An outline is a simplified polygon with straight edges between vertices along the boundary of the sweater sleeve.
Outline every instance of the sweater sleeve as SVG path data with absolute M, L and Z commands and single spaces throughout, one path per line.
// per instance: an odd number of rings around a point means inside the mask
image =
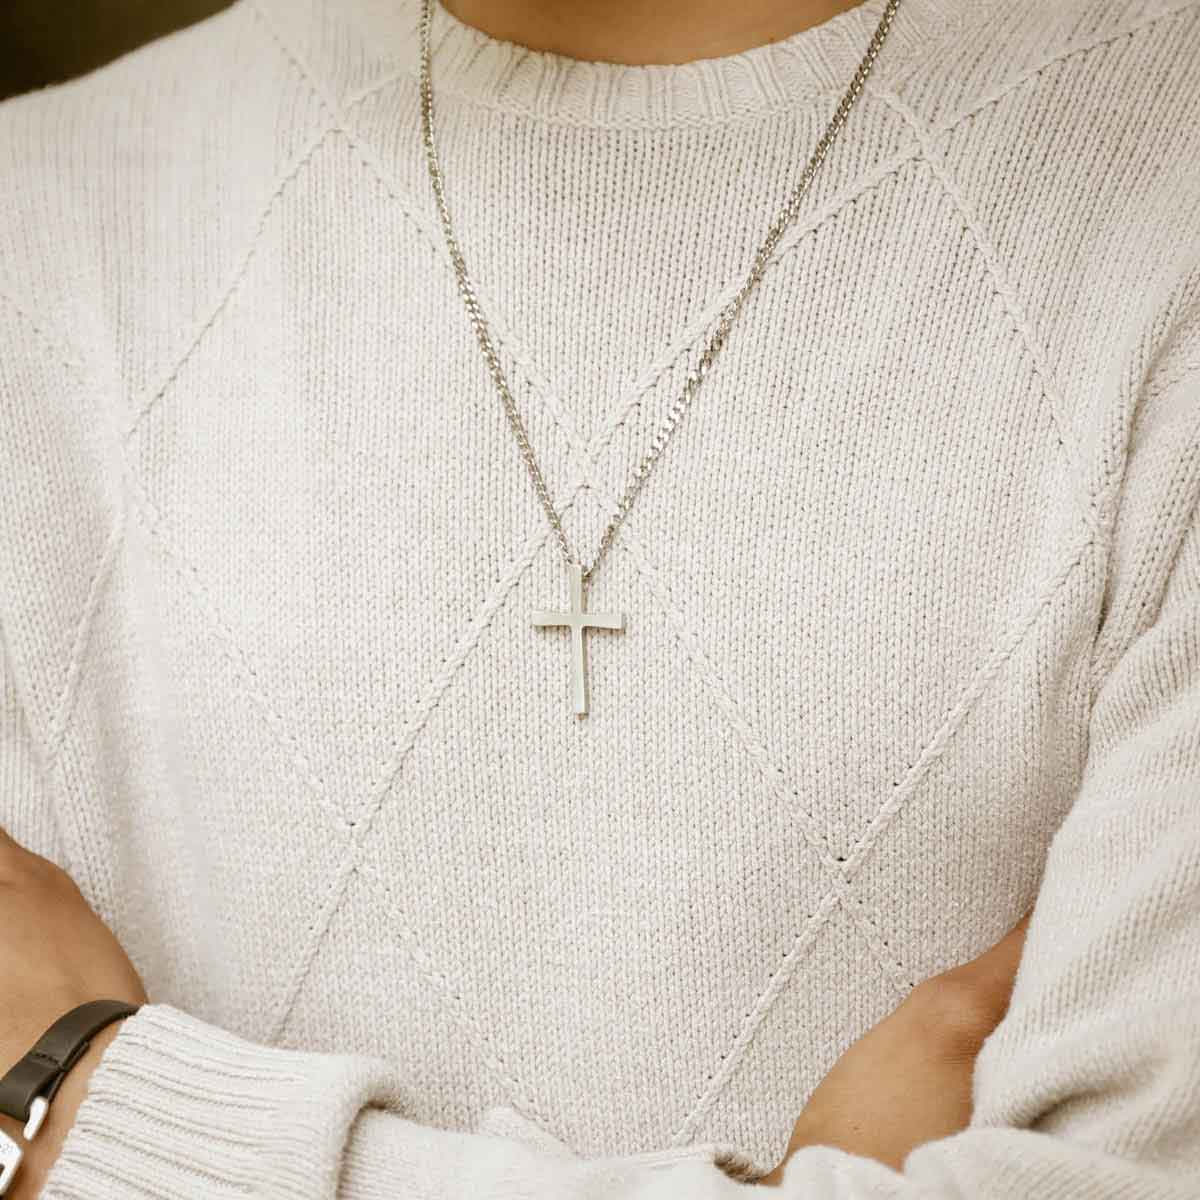
M 1052 843 L 1009 1011 L 976 1060 L 974 1116 L 967 1130 L 917 1148 L 899 1171 L 830 1147 L 811 1147 L 793 1155 L 778 1193 L 780 1200 L 1190 1200 L 1200 1194 L 1200 525 L 1195 512 L 1200 483 L 1194 378 L 1187 379 L 1191 399 L 1172 407 L 1190 448 L 1164 468 L 1159 452 L 1150 453 L 1154 517 L 1143 511 L 1115 541 L 1114 567 L 1131 586 L 1111 590 L 1097 651 L 1088 754 L 1076 800 Z M 425 1127 L 407 1118 L 403 1086 L 381 1059 L 308 1053 L 252 1044 L 174 1008 L 155 1003 L 127 1021 L 102 1060 L 43 1195 L 48 1200 L 213 1200 L 226 1195 L 349 1200 L 714 1200 L 746 1192 L 715 1163 L 713 1152 L 670 1158 L 581 1159 L 562 1146 L 482 1129 L 465 1133 Z

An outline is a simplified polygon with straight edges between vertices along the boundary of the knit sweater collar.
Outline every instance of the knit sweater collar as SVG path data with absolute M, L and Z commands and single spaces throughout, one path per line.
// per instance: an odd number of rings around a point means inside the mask
M 434 0 L 433 47 L 436 90 L 492 109 L 564 123 L 598 127 L 702 124 L 763 116 L 815 96 L 840 94 L 847 88 L 888 0 L 864 0 L 854 7 L 782 39 L 734 54 L 669 65 L 632 65 L 580 60 L 499 40 L 459 20 L 438 0 Z M 311 7 L 286 0 L 253 0 L 275 25 L 292 26 L 316 17 L 301 33 L 310 67 L 331 77 L 332 90 L 346 94 L 384 74 L 416 74 L 419 68 L 420 0 L 313 0 Z M 903 0 L 874 72 L 899 70 L 921 50 L 952 32 L 979 0 Z M 348 80 L 343 69 L 352 55 L 367 73 Z

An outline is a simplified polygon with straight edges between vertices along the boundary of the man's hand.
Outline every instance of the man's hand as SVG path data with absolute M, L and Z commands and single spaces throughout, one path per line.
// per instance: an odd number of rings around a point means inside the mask
M 52 863 L 24 849 L 0 829 L 0 1076 L 8 1070 L 58 1017 L 83 1002 L 98 999 L 117 999 L 139 1004 L 147 1000 L 142 981 L 112 933 L 95 914 L 68 875 Z M 38 1194 L 84 1095 L 88 1077 L 120 1026 L 113 1024 L 98 1035 L 83 1058 L 71 1069 L 51 1104 L 45 1125 L 28 1148 L 9 1194 L 11 1200 L 31 1200 Z M 0 1127 L 23 1144 L 20 1122 L 0 1115 Z
M 795 1127 L 783 1162 L 758 1182 L 773 1187 L 781 1182 L 788 1157 L 802 1146 L 830 1145 L 899 1169 L 907 1155 L 920 1144 L 954 1134 L 967 1126 L 972 1110 L 972 1077 L 976 1056 L 1006 1012 L 1030 917 L 1026 915 L 1002 940 L 975 959 L 929 979 L 914 989 L 895 1011 L 848 1048 L 812 1094 Z

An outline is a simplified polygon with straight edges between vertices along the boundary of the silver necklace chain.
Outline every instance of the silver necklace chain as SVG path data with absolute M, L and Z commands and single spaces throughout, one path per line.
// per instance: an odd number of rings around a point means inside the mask
M 538 498 L 568 566 L 579 566 L 586 584 L 608 550 L 653 467 L 723 347 L 730 330 L 750 293 L 758 284 L 779 241 L 798 214 L 804 194 L 860 93 L 894 19 L 900 0 L 888 0 L 866 52 L 793 191 L 769 229 L 738 292 L 723 309 L 716 327 L 685 380 L 683 390 L 672 404 L 633 476 L 600 540 L 595 559 L 586 567 L 576 558 L 533 451 L 528 435 L 510 390 L 452 226 L 433 129 L 433 105 L 430 40 L 433 0 L 423 0 L 421 27 L 421 69 L 420 84 L 422 133 L 428 170 L 459 291 Z

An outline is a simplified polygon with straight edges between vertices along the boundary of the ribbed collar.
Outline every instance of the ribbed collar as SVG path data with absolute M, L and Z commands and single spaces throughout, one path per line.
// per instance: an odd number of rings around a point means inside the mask
M 433 74 L 436 93 L 465 99 L 485 107 L 558 122 L 590 126 L 650 126 L 718 122 L 764 115 L 816 95 L 841 93 L 847 87 L 884 10 L 887 0 L 868 0 L 821 23 L 777 41 L 734 54 L 673 65 L 631 65 L 579 60 L 498 40 L 459 20 L 436 0 L 433 21 Z M 371 75 L 418 73 L 421 0 L 253 0 L 275 26 L 289 27 L 305 46 L 311 68 L 329 75 L 335 93 L 369 85 Z M 899 72 L 917 53 L 952 33 L 980 0 L 903 0 L 873 72 Z M 350 79 L 342 68 L 350 56 L 358 61 Z

